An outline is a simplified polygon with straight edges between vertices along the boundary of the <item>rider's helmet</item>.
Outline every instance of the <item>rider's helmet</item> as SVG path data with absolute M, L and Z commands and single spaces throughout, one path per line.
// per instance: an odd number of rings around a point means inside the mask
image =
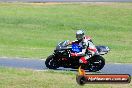
M 85 35 L 83 30 L 77 30 L 76 35 L 77 40 L 80 40 L 78 41 L 83 40 L 84 36 Z

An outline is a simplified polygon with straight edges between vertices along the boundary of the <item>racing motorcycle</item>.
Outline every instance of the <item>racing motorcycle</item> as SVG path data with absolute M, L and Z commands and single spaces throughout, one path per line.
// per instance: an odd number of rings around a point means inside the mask
M 57 45 L 55 50 L 54 51 L 52 55 L 48 56 L 45 62 L 46 67 L 50 69 L 56 69 L 60 67 L 69 68 L 78 69 L 81 64 L 79 63 L 79 59 L 82 57 L 80 56 L 77 57 L 71 56 L 71 52 L 75 53 L 75 52 L 77 53 L 81 51 L 80 46 L 79 48 L 78 44 L 73 44 L 69 46 L 66 45 L 68 45 L 68 41 L 64 41 L 62 42 L 61 42 Z M 99 52 L 92 57 L 87 60 L 88 62 L 88 63 L 83 65 L 83 67 L 82 65 L 83 69 L 87 70 L 91 72 L 95 72 L 100 70 L 104 67 L 105 63 L 105 59 L 101 56 L 105 54 L 106 54 L 111 50 L 106 46 L 96 46 L 96 48 L 98 51 Z

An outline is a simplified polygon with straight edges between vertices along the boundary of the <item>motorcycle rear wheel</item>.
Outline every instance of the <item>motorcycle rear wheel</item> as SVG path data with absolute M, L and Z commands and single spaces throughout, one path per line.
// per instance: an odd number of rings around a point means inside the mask
M 101 56 L 92 56 L 94 57 L 90 58 L 88 68 L 87 66 L 87 70 L 89 70 L 89 72 L 95 72 L 100 70 L 104 67 L 105 63 L 105 59 Z

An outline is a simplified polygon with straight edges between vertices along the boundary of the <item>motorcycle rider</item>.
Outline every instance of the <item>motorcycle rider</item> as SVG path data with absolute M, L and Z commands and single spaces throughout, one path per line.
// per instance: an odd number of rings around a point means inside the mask
M 70 45 L 75 43 L 79 44 L 79 48 L 80 46 L 82 50 L 80 51 L 82 52 L 76 53 L 71 53 L 71 56 L 76 56 L 74 57 L 79 56 L 83 56 L 79 59 L 79 63 L 83 64 L 87 64 L 89 62 L 87 60 L 93 56 L 94 56 L 95 53 L 97 53 L 97 50 L 90 37 L 85 35 L 83 30 L 77 30 L 76 34 L 76 38 L 77 40 L 70 42 L 67 44 Z

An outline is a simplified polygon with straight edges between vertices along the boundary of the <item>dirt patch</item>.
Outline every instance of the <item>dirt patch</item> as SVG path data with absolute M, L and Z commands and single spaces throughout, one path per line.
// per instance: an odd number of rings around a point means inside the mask
M 97 5 L 102 6 L 107 5 L 105 6 L 113 5 L 115 3 L 113 2 L 82 2 L 80 3 L 84 4 Z
M 65 3 L 57 2 L 59 3 L 55 2 L 47 2 L 43 3 L 31 3 L 29 4 L 36 5 L 54 5 L 63 4 Z
M 115 3 L 111 2 L 70 2 L 72 3 L 68 2 L 70 3 L 66 2 L 68 3 L 58 2 L 47 2 L 41 3 L 42 2 L 38 3 L 31 3 L 29 4 L 36 5 L 52 5 L 65 4 L 83 4 L 88 5 L 86 4 L 93 5 L 102 5 L 100 6 L 105 5 L 109 6 L 107 5 L 113 5 Z

